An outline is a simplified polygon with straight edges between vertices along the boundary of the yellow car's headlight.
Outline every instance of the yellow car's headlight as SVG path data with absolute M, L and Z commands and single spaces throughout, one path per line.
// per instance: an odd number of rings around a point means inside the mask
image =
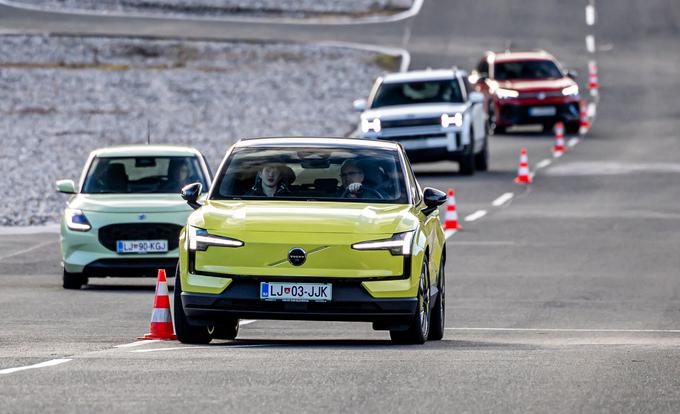
M 392 255 L 409 256 L 411 255 L 411 247 L 415 231 L 413 231 L 394 234 L 390 239 L 375 240 L 356 243 L 352 245 L 352 248 L 356 250 L 389 250 Z
M 232 247 L 232 248 L 244 246 L 244 242 L 239 240 L 226 237 L 209 234 L 207 230 L 191 226 L 188 226 L 187 233 L 188 246 L 190 251 L 206 251 L 208 247 L 212 246 L 225 247 Z

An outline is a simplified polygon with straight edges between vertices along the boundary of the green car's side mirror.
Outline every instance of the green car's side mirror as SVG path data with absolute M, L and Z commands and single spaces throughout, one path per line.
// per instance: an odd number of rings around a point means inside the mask
M 56 182 L 56 187 L 57 191 L 62 193 L 69 194 L 74 194 L 76 193 L 75 184 L 73 180 L 67 179 L 63 179 L 65 180 L 60 180 Z
M 202 184 L 197 182 L 195 183 L 189 184 L 185 186 L 181 189 L 181 196 L 187 203 L 190 206 L 194 209 L 197 209 L 201 207 L 201 204 L 197 202 L 201 194 L 202 188 Z
M 423 214 L 428 215 L 435 211 L 438 207 L 444 204 L 447 200 L 447 194 L 439 190 L 432 188 L 428 187 L 423 190 L 423 200 L 426 206 L 426 208 L 422 210 Z

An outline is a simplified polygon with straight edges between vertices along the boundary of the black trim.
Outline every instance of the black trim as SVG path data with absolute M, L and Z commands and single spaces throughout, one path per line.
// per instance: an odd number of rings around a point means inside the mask
M 100 259 L 86 265 L 83 272 L 89 277 L 156 277 L 159 269 L 164 269 L 167 275 L 174 274 L 178 259 L 176 258 L 123 258 L 119 259 Z
M 326 280 L 333 285 L 333 299 L 327 302 L 301 302 L 263 301 L 259 299 L 260 282 L 252 280 L 236 280 L 223 292 L 218 295 L 181 292 L 182 303 L 189 322 L 194 325 L 204 325 L 218 323 L 220 319 L 238 318 L 271 319 L 359 321 L 395 324 L 406 324 L 414 317 L 418 298 L 378 299 L 374 298 L 358 283 L 344 283 Z
M 411 274 L 411 270 L 412 256 L 404 256 L 402 274 L 394 276 L 362 277 L 363 278 L 338 277 L 310 277 L 291 275 L 293 276 L 273 276 L 251 275 L 241 275 L 211 272 L 197 271 L 195 267 L 195 251 L 188 250 L 188 267 L 189 273 L 196 275 L 213 277 L 228 278 L 236 280 L 275 281 L 294 281 L 317 282 L 354 282 L 377 281 L 405 280 L 410 278 Z

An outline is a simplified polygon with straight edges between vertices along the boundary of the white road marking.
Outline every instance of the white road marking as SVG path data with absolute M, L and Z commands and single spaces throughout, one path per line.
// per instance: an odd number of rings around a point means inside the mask
M 514 196 L 514 193 L 510 192 L 508 192 L 500 196 L 491 203 L 495 207 L 499 207 L 511 200 Z
M 42 368 L 54 366 L 67 362 L 71 361 L 73 359 L 55 359 L 51 360 L 32 365 L 20 367 L 11 368 L 0 370 L 0 374 L 9 374 L 17 372 L 26 370 Z
M 553 152 L 553 158 L 558 158 L 562 157 L 564 153 L 561 151 L 557 152 Z
M 445 230 L 445 239 L 447 240 L 454 235 L 457 231 L 458 230 L 447 229 L 449 230 Z
M 593 26 L 596 22 L 596 13 L 594 5 L 590 4 L 586 6 L 585 11 L 586 22 L 588 26 Z
M 585 39 L 587 51 L 590 53 L 595 53 L 596 50 L 595 39 L 593 35 L 587 35 Z
M 56 242 L 56 240 L 49 240 L 30 247 L 16 252 L 14 252 L 4 256 L 0 256 L 0 261 L 6 259 L 24 254 L 45 246 Z
M 24 226 L 4 226 L 0 227 L 0 235 L 27 235 L 47 233 L 52 234 L 58 234 L 60 231 L 60 224 L 50 224 L 48 225 Z
M 579 143 L 579 139 L 575 137 L 574 137 L 570 139 L 569 140 L 567 143 L 568 147 L 573 147 Z
M 141 340 L 140 341 L 132 342 L 132 343 L 117 345 L 113 347 L 115 348 L 127 348 L 139 346 L 153 343 L 160 342 L 160 340 Z
M 477 220 L 483 217 L 487 214 L 487 210 L 479 210 L 465 217 L 464 220 L 470 222 Z
M 536 164 L 536 169 L 539 169 L 544 168 L 548 166 L 552 163 L 552 160 L 550 159 L 546 159 L 542 160 Z
M 641 163 L 619 161 L 575 161 L 556 166 L 546 171 L 546 174 L 557 176 L 575 176 L 598 175 L 619 175 L 649 173 L 666 174 L 672 173 L 676 174 L 680 173 L 680 163 L 655 162 Z
M 188 346 L 180 347 L 158 348 L 149 349 L 133 350 L 128 352 L 135 353 L 145 353 L 165 351 L 183 350 L 190 349 L 212 349 L 219 350 L 235 348 L 251 348 L 268 347 L 272 345 L 268 344 L 245 344 L 243 345 L 234 345 L 222 346 L 218 345 L 206 346 Z
M 251 324 L 257 321 L 258 320 L 254 320 L 244 319 L 239 321 L 239 326 L 243 326 L 246 325 Z
M 502 332 L 579 332 L 602 333 L 680 333 L 680 329 L 592 329 L 570 328 L 495 328 L 473 327 L 447 327 L 446 330 L 467 331 L 479 331 Z

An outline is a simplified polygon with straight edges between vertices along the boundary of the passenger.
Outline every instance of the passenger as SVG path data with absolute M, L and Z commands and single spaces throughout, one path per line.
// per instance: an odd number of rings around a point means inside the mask
M 289 195 L 290 191 L 287 180 L 285 178 L 286 167 L 280 163 L 267 163 L 259 171 L 256 177 L 255 183 L 248 193 L 245 195 L 254 196 L 263 196 L 270 197 L 284 195 Z
M 170 192 L 177 192 L 186 185 L 192 182 L 189 176 L 189 167 L 185 159 L 171 159 L 168 168 L 168 180 L 164 184 L 162 190 Z
M 365 185 L 365 170 L 359 161 L 355 159 L 347 159 L 341 167 L 341 178 L 342 186 L 339 192 L 339 197 L 344 198 L 373 199 L 377 198 L 381 199 L 385 197 L 378 191 Z

